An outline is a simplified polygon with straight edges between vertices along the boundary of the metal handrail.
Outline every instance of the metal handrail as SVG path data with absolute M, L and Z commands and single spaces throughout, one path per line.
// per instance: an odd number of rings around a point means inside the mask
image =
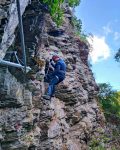
M 25 73 L 26 75 L 26 58 L 25 45 L 24 37 L 23 26 L 22 18 L 20 8 L 20 4 L 19 0 L 16 0 L 17 6 L 18 15 L 19 23 L 20 31 L 21 45 L 23 53 L 24 67 Z

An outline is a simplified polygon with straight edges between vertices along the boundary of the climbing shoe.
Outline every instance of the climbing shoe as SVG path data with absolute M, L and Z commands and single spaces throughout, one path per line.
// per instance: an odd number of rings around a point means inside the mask
M 47 100 L 51 100 L 51 97 L 48 95 L 43 95 L 42 97 Z

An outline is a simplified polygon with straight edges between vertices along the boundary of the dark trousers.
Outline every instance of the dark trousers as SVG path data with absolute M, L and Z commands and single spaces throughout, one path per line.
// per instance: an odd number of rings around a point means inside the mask
M 54 76 L 51 78 L 51 82 L 50 80 L 47 92 L 47 95 L 52 96 L 54 95 L 55 91 L 55 87 L 56 85 L 64 80 L 64 78 L 60 78 L 56 76 Z

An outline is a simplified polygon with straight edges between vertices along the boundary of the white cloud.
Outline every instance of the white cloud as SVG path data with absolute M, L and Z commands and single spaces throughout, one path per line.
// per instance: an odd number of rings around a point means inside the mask
M 107 23 L 107 25 L 102 27 L 102 28 L 104 32 L 105 37 L 106 36 L 110 35 L 109 36 L 111 35 L 114 41 L 116 41 L 120 40 L 120 32 L 116 31 L 117 28 L 114 27 L 117 27 L 119 22 L 116 18 L 114 21 L 110 22 Z
M 119 32 L 115 32 L 114 35 L 114 40 L 116 41 L 120 39 L 120 33 Z
M 109 22 L 107 25 L 103 27 L 103 29 L 105 33 L 105 35 L 107 35 L 113 32 L 111 28 L 111 24 Z
M 92 48 L 91 52 L 90 53 L 90 57 L 93 63 L 95 63 L 102 60 L 107 59 L 110 55 L 110 49 L 105 40 L 105 37 L 103 37 L 93 36 L 91 39 L 89 36 L 88 41 L 90 44 Z

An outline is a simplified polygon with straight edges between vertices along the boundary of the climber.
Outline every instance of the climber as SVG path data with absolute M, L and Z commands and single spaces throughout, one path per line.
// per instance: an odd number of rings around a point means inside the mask
M 55 89 L 55 85 L 56 85 L 61 82 L 65 79 L 66 65 L 63 59 L 62 59 L 58 56 L 57 55 L 53 55 L 53 56 L 50 62 L 52 66 L 54 69 L 52 73 L 48 73 L 47 78 L 51 79 L 49 80 L 49 84 L 48 88 L 47 93 L 46 95 L 43 95 L 43 98 L 47 100 L 50 100 L 52 96 L 53 97 L 54 97 Z

